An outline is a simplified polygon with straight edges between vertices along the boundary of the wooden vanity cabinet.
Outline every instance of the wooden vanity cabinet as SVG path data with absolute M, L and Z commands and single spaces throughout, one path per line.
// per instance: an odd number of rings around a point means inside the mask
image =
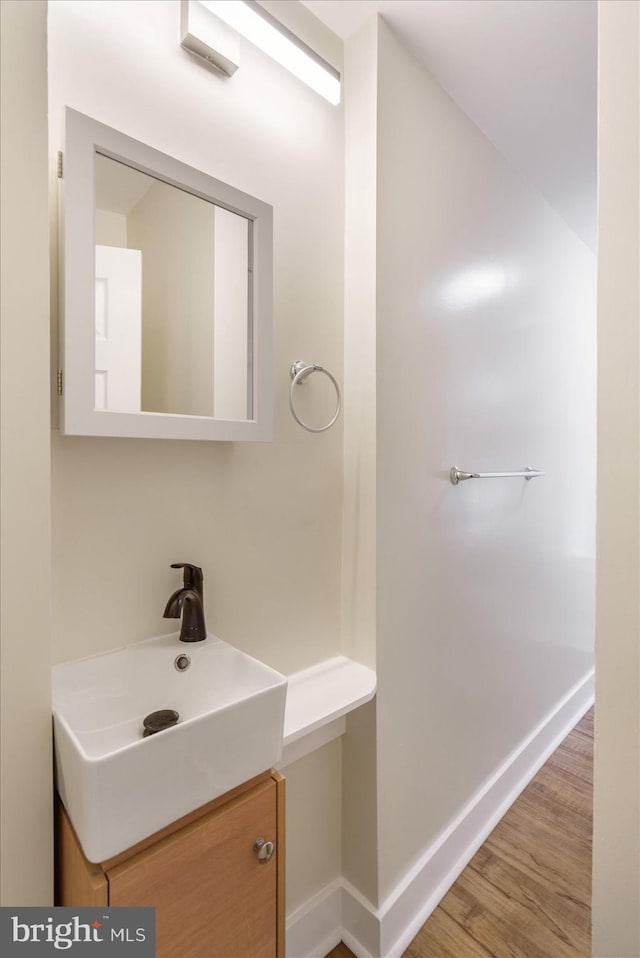
M 93 866 L 84 856 L 61 803 L 57 811 L 57 905 L 156 906 L 156 958 L 284 958 L 284 778 L 276 772 L 264 774 L 193 813 L 109 861 Z M 274 842 L 275 850 L 267 862 L 260 863 L 254 845 L 259 838 Z

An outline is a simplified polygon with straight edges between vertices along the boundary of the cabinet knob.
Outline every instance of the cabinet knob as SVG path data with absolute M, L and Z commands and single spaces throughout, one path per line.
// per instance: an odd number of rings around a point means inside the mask
M 268 862 L 272 856 L 275 849 L 275 844 L 271 841 L 266 841 L 262 838 L 258 838 L 254 844 L 253 849 L 257 855 L 258 861 L 261 864 Z

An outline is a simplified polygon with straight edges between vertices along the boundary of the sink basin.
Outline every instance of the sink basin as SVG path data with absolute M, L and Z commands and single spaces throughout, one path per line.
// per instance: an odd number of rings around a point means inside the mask
M 198 643 L 180 643 L 177 634 L 155 638 L 108 653 L 55 666 L 53 670 L 53 716 L 57 788 L 87 858 L 92 862 L 103 862 L 177 819 L 276 764 L 281 759 L 287 678 L 213 635 Z M 177 724 L 144 738 L 143 720 L 152 712 L 174 709 L 179 715 Z M 187 655 L 192 660 L 183 672 L 174 665 L 178 656 Z

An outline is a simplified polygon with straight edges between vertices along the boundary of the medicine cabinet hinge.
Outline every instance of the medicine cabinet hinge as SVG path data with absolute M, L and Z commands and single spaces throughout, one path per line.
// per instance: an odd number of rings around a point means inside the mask
M 57 178 L 63 178 L 63 152 L 58 150 L 57 173 Z
M 57 373 L 57 394 L 60 398 L 63 394 L 63 370 L 58 368 Z

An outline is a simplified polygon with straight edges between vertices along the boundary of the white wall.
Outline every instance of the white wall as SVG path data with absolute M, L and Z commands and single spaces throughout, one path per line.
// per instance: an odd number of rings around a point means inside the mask
M 57 150 L 62 108 L 65 103 L 263 200 L 274 206 L 275 434 L 273 444 L 198 443 L 53 437 L 54 661 L 86 655 L 175 628 L 161 617 L 166 599 L 179 582 L 169 563 L 190 560 L 205 568 L 205 617 L 210 630 L 285 672 L 294 671 L 337 652 L 340 647 L 342 488 L 342 423 L 323 435 L 311 435 L 295 424 L 288 410 L 289 366 L 296 358 L 322 363 L 342 382 L 343 286 L 343 114 L 247 43 L 241 46 L 241 67 L 232 79 L 215 76 L 178 46 L 179 4 L 173 0 L 114 3 L 53 0 L 49 23 L 51 152 Z M 339 871 L 335 844 L 322 844 L 320 863 L 299 857 L 305 887 Z M 309 38 L 327 57 L 335 39 L 301 7 Z M 341 816 L 334 789 L 322 815 L 334 823 Z M 317 760 L 331 777 L 336 763 L 322 752 Z
M 588 701 L 594 634 L 595 258 L 540 196 L 523 183 L 494 148 L 380 21 L 377 56 L 377 248 L 376 252 L 377 420 L 377 767 L 378 920 L 383 922 L 404 889 L 431 860 L 457 818 L 531 737 L 528 775 L 559 729 L 546 719 L 558 711 L 565 725 Z M 453 488 L 448 473 L 452 466 L 482 471 L 503 471 L 533 466 L 547 473 L 538 480 L 471 481 Z M 429 890 L 439 887 L 456 861 L 438 861 Z M 352 43 L 372 44 L 365 30 Z M 499 809 L 485 810 L 482 825 Z
M 287 827 L 286 831 L 287 853 L 287 889 L 286 893 L 287 913 L 291 914 L 326 886 L 339 879 L 341 872 L 341 740 L 337 739 L 318 750 L 282 769 L 287 781 Z
M 127 220 L 125 215 L 106 210 L 96 208 L 95 217 L 95 221 L 96 243 L 100 245 L 107 245 L 125 248 L 127 247 Z
M 599 4 L 600 26 L 599 73 L 599 257 L 598 284 L 599 398 L 598 413 L 598 569 L 596 667 L 596 733 L 594 811 L 593 954 L 598 958 L 636 958 L 640 953 L 640 522 L 639 492 L 640 456 L 639 387 L 640 141 L 640 12 L 637 0 L 610 0 Z
M 50 905 L 53 899 L 50 650 L 51 623 L 49 408 L 49 262 L 47 196 L 46 3 L 1 3 L 1 18 L 1 217 L 0 440 L 0 591 L 2 599 L 0 629 L 0 905 Z

